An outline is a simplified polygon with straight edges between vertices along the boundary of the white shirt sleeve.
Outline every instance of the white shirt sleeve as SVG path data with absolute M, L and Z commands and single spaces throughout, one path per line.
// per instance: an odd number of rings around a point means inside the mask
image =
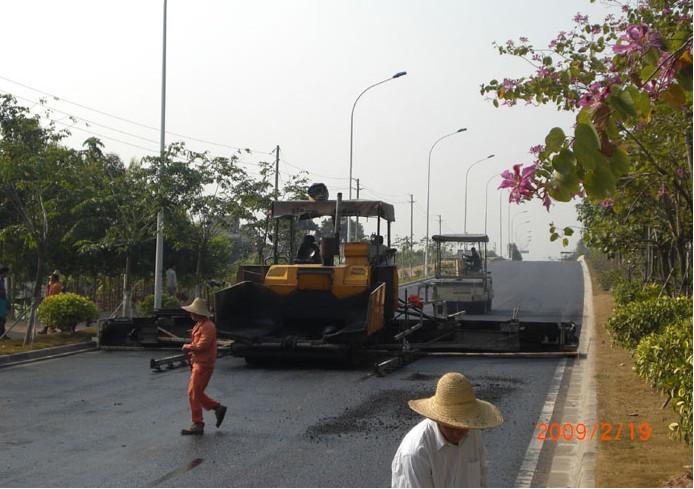
M 487 450 L 483 442 L 484 441 L 480 441 L 481 445 L 480 464 L 481 465 L 480 470 L 480 483 L 481 487 L 487 487 L 488 458 Z
M 423 456 L 416 454 L 403 454 L 397 453 L 392 464 L 392 474 L 391 487 L 396 488 L 407 488 L 434 487 L 433 479 L 431 468 Z

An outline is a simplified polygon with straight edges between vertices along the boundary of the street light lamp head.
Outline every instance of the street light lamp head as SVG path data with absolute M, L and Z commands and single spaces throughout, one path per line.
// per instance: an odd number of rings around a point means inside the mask
M 407 72 L 406 71 L 402 71 L 397 73 L 391 78 L 398 78 L 407 74 Z
M 495 157 L 495 154 L 490 154 L 487 158 L 487 159 L 491 159 L 491 158 Z
M 462 132 L 467 131 L 467 128 L 462 128 L 456 131 L 458 133 Z

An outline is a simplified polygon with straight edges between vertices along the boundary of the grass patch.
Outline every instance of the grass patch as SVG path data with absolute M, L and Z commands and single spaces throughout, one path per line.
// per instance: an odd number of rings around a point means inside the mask
M 4 355 L 32 351 L 47 348 L 67 345 L 91 341 L 96 332 L 96 327 L 90 327 L 81 329 L 73 334 L 65 333 L 60 333 L 41 335 L 37 335 L 32 344 L 23 345 L 23 340 L 11 340 L 5 339 L 0 341 L 0 355 Z

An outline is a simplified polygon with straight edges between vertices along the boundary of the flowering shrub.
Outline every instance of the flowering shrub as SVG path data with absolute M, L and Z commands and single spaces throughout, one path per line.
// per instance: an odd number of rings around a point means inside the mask
M 677 321 L 667 325 L 661 334 L 653 333 L 643 338 L 634 353 L 635 363 L 635 371 L 654 387 L 668 396 L 670 404 L 679 417 L 678 422 L 673 422 L 669 426 L 673 436 L 691 444 L 692 439 L 692 320 L 690 316 L 688 319 Z
M 87 298 L 74 293 L 63 293 L 45 298 L 38 308 L 38 314 L 39 318 L 44 324 L 57 327 L 64 332 L 69 332 L 73 333 L 78 323 L 97 319 L 98 315 L 96 304 Z

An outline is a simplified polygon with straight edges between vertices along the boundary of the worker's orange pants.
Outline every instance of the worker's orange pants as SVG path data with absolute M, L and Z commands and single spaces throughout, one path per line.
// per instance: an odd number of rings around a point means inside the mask
M 193 364 L 191 370 L 191 374 L 188 386 L 188 394 L 193 423 L 203 424 L 203 418 L 202 409 L 210 410 L 220 405 L 220 403 L 208 397 L 204 392 L 214 371 L 214 367 L 209 367 Z

